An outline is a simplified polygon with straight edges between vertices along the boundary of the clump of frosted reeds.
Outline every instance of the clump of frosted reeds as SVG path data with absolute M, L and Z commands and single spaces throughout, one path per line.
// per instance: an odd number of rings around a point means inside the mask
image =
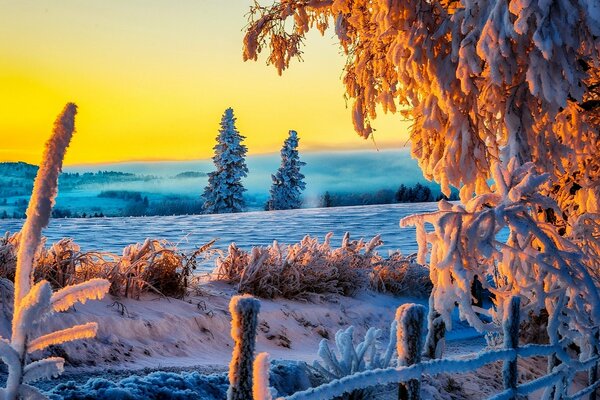
M 122 255 L 112 266 L 108 273 L 108 278 L 111 282 L 111 293 L 121 296 L 137 298 L 144 292 L 151 291 L 167 296 L 180 298 L 185 295 L 193 280 L 193 273 L 197 266 L 197 260 L 201 257 L 207 257 L 212 253 L 210 249 L 214 243 L 214 240 L 190 252 L 181 251 L 174 245 L 166 241 L 148 239 L 142 244 L 134 244 L 125 248 Z
M 209 257 L 212 253 L 212 241 L 192 251 L 181 251 L 177 246 L 166 241 L 149 239 L 144 242 L 127 246 L 121 256 L 107 252 L 82 251 L 79 245 L 69 238 L 64 238 L 48 247 L 39 246 L 34 256 L 34 281 L 46 280 L 56 289 L 83 282 L 89 279 L 98 278 L 107 279 L 110 283 L 110 294 L 117 296 L 138 299 L 143 293 L 152 292 L 166 296 L 180 298 L 185 295 L 194 282 L 193 274 L 199 260 Z M 18 235 L 6 235 L 0 245 L 0 277 L 13 281 L 16 259 L 15 255 L 19 246 Z
M 0 277 L 14 281 L 16 269 L 18 242 L 19 233 L 11 235 L 8 231 L 4 237 L 0 238 Z
M 267 247 L 254 247 L 249 253 L 231 243 L 228 252 L 217 259 L 214 279 L 238 285 L 239 293 L 246 293 L 265 298 L 283 297 L 288 298 L 297 298 L 306 297 L 312 294 L 332 294 L 351 295 L 362 288 L 369 287 L 374 290 L 399 295 L 427 297 L 431 289 L 431 283 L 428 276 L 428 270 L 414 262 L 414 257 L 405 257 L 396 252 L 388 258 L 383 258 L 375 251 L 382 243 L 380 237 L 376 236 L 368 242 L 361 239 L 354 241 L 346 233 L 339 248 L 333 248 L 330 243 L 332 234 L 329 233 L 321 244 L 317 238 L 307 236 L 298 243 L 290 245 L 282 245 L 276 242 Z
M 371 289 L 379 292 L 388 293 L 398 296 L 404 296 L 424 298 L 428 297 L 433 287 L 429 275 L 429 269 L 421 265 L 416 263 L 416 255 L 404 256 L 397 252 L 372 267 L 374 268 L 370 271 L 369 284 Z
M 330 241 L 332 234 L 327 235 L 321 244 L 317 238 L 306 236 L 298 243 L 290 245 L 281 245 L 276 242 L 266 247 L 254 247 L 249 254 L 232 244 L 227 254 L 216 260 L 215 279 L 237 284 L 240 293 L 248 293 L 259 297 L 268 298 L 280 297 L 289 298 L 303 297 L 312 294 L 332 294 L 351 295 L 368 284 L 368 273 L 373 264 L 379 262 L 380 258 L 374 250 L 382 243 L 378 235 L 368 242 L 361 240 L 351 241 L 347 233 L 344 237 L 340 248 L 331 248 Z

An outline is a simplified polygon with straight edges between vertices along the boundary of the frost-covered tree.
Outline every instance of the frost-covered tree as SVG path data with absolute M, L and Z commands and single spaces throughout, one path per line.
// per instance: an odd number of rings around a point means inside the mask
M 8 375 L 5 388 L 0 389 L 0 400 L 29 399 L 41 399 L 45 398 L 30 382 L 51 377 L 63 372 L 64 358 L 51 357 L 31 362 L 29 354 L 60 343 L 74 340 L 94 337 L 97 330 L 97 324 L 92 322 L 40 335 L 37 331 L 41 323 L 48 319 L 53 312 L 65 311 L 77 302 L 102 298 L 109 290 L 110 283 L 103 279 L 95 279 L 76 285 L 66 287 L 52 294 L 50 283 L 44 280 L 33 284 L 33 264 L 35 254 L 41 243 L 42 231 L 48 224 L 57 193 L 58 180 L 64 156 L 74 131 L 74 120 L 77 110 L 75 104 L 69 103 L 55 122 L 53 134 L 47 143 L 43 157 L 34 183 L 33 192 L 26 212 L 27 218 L 21 230 L 14 285 L 14 303 L 12 319 L 12 331 L 10 340 L 0 337 L 0 357 L 8 366 Z
M 300 208 L 302 202 L 301 197 L 301 193 L 305 188 L 304 175 L 300 172 L 300 168 L 307 163 L 300 161 L 297 148 L 299 139 L 296 131 L 290 129 L 288 138 L 284 142 L 281 152 L 281 164 L 275 175 L 272 175 L 272 186 L 270 190 L 270 198 L 267 203 L 266 210 L 276 210 L 295 209 Z
M 247 175 L 248 171 L 245 161 L 247 150 L 246 146 L 242 144 L 244 137 L 240 134 L 235 126 L 236 119 L 232 108 L 228 108 L 224 113 L 221 120 L 221 128 L 216 139 L 217 143 L 214 148 L 215 153 L 213 159 L 215 170 L 209 174 L 208 182 L 203 195 L 204 202 L 203 209 L 205 213 L 232 213 L 244 211 L 245 203 L 243 196 L 245 189 L 241 181 Z
M 450 185 L 462 187 L 461 196 L 465 201 L 475 193 L 487 192 L 492 164 L 499 159 L 507 162 L 514 157 L 522 164 L 529 161 L 558 176 L 568 176 L 583 188 L 581 194 L 594 190 L 598 199 L 598 189 L 587 177 L 574 174 L 585 165 L 593 164 L 598 176 L 597 150 L 600 144 L 597 130 L 590 126 L 589 113 L 581 111 L 599 106 L 589 94 L 597 83 L 593 78 L 597 75 L 600 49 L 600 8 L 595 0 L 570 1 L 566 0 L 541 1 L 473 0 L 460 1 L 434 0 L 391 1 L 387 0 L 281 0 L 268 7 L 256 3 L 251 7 L 250 22 L 244 40 L 244 59 L 256 60 L 263 48 L 271 50 L 267 62 L 275 66 L 280 73 L 289 66 L 291 59 L 301 55 L 301 47 L 308 31 L 313 27 L 324 33 L 331 25 L 347 58 L 343 79 L 346 87 L 346 96 L 354 100 L 352 116 L 356 132 L 367 138 L 374 132 L 371 125 L 379 105 L 386 112 L 399 112 L 414 121 L 411 128 L 412 153 L 418 160 L 425 176 L 440 183 L 445 194 L 450 196 Z M 592 206 L 598 211 L 598 200 Z

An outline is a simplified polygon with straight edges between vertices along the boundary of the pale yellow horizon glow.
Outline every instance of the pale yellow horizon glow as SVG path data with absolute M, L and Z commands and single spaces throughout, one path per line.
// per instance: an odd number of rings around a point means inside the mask
M 190 160 L 210 157 L 222 113 L 226 107 L 234 107 L 239 131 L 245 136 L 250 155 L 278 151 L 290 128 L 299 131 L 301 150 L 376 149 L 374 144 L 359 137 L 353 132 L 350 113 L 343 98 L 344 89 L 340 78 L 344 61 L 331 34 L 310 36 L 302 63 L 296 63 L 281 77 L 262 60 L 243 63 L 241 54 L 243 31 L 250 0 L 180 0 L 176 2 L 153 0 L 88 0 L 2 1 L 0 12 L 0 161 L 24 161 L 37 163 L 56 116 L 68 101 L 78 103 L 77 130 L 65 161 L 67 165 L 142 160 Z M 381 148 L 400 147 L 406 143 L 408 126 L 399 116 L 382 116 L 375 121 L 377 147 Z

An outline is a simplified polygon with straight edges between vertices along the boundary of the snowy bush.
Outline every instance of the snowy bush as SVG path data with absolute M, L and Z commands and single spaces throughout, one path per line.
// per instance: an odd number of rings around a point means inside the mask
M 300 196 L 306 185 L 303 180 L 304 176 L 299 170 L 305 163 L 299 160 L 299 156 L 297 148 L 299 139 L 296 131 L 290 130 L 289 136 L 285 141 L 281 151 L 281 165 L 275 175 L 272 175 L 272 186 L 270 190 L 270 198 L 266 206 L 266 210 L 278 210 L 295 209 L 300 208 L 302 201 Z
M 34 281 L 48 280 L 54 289 L 59 289 L 72 284 L 82 283 L 91 278 L 101 278 L 110 281 L 110 294 L 121 297 L 138 298 L 144 293 L 151 292 L 166 296 L 182 298 L 195 281 L 193 274 L 199 259 L 207 258 L 213 255 L 212 247 L 214 240 L 192 251 L 181 251 L 175 245 L 163 240 L 148 239 L 144 242 L 125 247 L 121 255 L 94 251 L 82 252 L 79 245 L 71 239 L 62 239 L 47 248 L 39 246 L 34 257 Z M 14 279 L 14 269 L 0 258 L 0 278 Z M 15 252 L 19 244 L 16 238 L 5 247 L 6 253 Z M 10 237 L 19 238 L 17 234 Z
M 81 282 L 93 277 L 101 277 L 91 272 L 99 267 L 105 254 L 91 252 L 87 253 L 81 252 L 80 247 L 71 238 L 65 238 L 51 245 L 49 249 L 41 246 L 36 256 L 34 263 L 35 264 L 34 275 L 36 280 L 44 279 L 50 282 L 54 288 L 62 288 L 66 286 Z
M 359 372 L 393 366 L 395 362 L 394 356 L 397 342 L 397 322 L 393 321 L 390 328 L 389 342 L 383 348 L 378 341 L 382 335 L 382 330 L 371 328 L 366 332 L 362 342 L 355 344 L 353 339 L 354 327 L 352 326 L 344 330 L 339 330 L 335 336 L 337 354 L 331 349 L 325 339 L 321 341 L 318 352 L 321 361 L 315 361 L 313 366 L 329 380 L 339 379 Z M 347 400 L 371 399 L 373 388 L 368 388 L 355 391 L 345 396 Z
M 109 283 L 101 279 L 94 279 L 77 285 L 69 286 L 53 293 L 49 282 L 42 280 L 32 285 L 33 277 L 34 258 L 42 240 L 42 229 L 47 226 L 57 193 L 58 179 L 65 153 L 74 131 L 75 105 L 69 102 L 55 123 L 53 134 L 47 144 L 34 184 L 33 191 L 27 210 L 27 218 L 22 228 L 18 247 L 14 289 L 14 305 L 12 319 L 12 329 L 10 340 L 0 337 L 0 358 L 8 367 L 8 375 L 5 388 L 0 389 L 0 398 L 6 400 L 14 400 L 22 398 L 45 398 L 37 389 L 29 384 L 34 381 L 58 375 L 63 371 L 64 359 L 57 357 L 51 357 L 31 362 L 29 354 L 56 344 L 74 340 L 94 337 L 97 330 L 97 324 L 92 322 L 37 336 L 35 332 L 37 327 L 54 312 L 67 310 L 75 303 L 104 297 L 109 288 Z
M 374 265 L 369 274 L 370 288 L 376 291 L 393 294 L 399 296 L 405 296 L 421 298 L 427 298 L 431 292 L 432 284 L 429 275 L 429 270 L 425 267 L 415 262 L 415 257 L 411 256 L 407 257 L 399 253 L 393 253 L 387 258 Z
M 175 245 L 163 240 L 148 239 L 143 243 L 139 243 L 125 247 L 121 257 L 113 258 L 113 262 L 106 263 L 102 268 L 104 273 L 111 283 L 111 294 L 132 298 L 139 298 L 143 292 L 154 292 L 162 295 L 180 298 L 184 296 L 193 280 L 193 272 L 196 268 L 197 258 L 206 257 L 213 253 L 210 250 L 215 241 L 214 240 L 190 252 L 180 251 Z
M 369 286 L 371 289 L 396 295 L 423 297 L 428 296 L 431 290 L 431 283 L 428 276 L 428 270 L 414 262 L 414 257 L 405 257 L 398 253 L 394 253 L 388 258 L 381 257 L 375 250 L 382 243 L 378 235 L 368 242 L 362 240 L 352 241 L 347 233 L 343 238 L 341 247 L 332 249 L 330 242 L 333 234 L 329 233 L 322 244 L 315 238 L 307 236 L 299 243 L 291 245 L 282 245 L 276 242 L 266 247 L 256 247 L 249 253 L 231 244 L 226 255 L 217 258 L 214 274 L 215 279 L 237 284 L 240 292 L 247 293 L 266 298 L 282 297 L 291 298 L 306 296 L 313 293 L 332 293 L 352 296 L 359 289 Z
M 600 323 L 600 294 L 589 268 L 596 268 L 594 261 L 569 239 L 561 235 L 557 226 L 545 220 L 545 209 L 559 209 L 553 200 L 541 194 L 539 188 L 547 182 L 549 175 L 537 173 L 533 164 L 529 163 L 519 167 L 514 160 L 506 170 L 497 164 L 494 175 L 494 192 L 476 197 L 464 205 L 454 205 L 444 201 L 439 201 L 439 211 L 408 217 L 401 221 L 402 226 L 416 225 L 419 245 L 419 261 L 424 263 L 429 253 L 431 277 L 434 287 L 432 294 L 434 310 L 440 312 L 447 326 L 451 328 L 451 313 L 457 302 L 460 315 L 479 331 L 500 330 L 497 322 L 503 319 L 506 301 L 514 295 L 522 297 L 522 316 L 545 309 L 550 314 L 547 329 L 551 344 L 557 343 L 560 338 L 568 338 L 579 345 L 584 355 L 589 355 L 596 341 L 589 336 L 592 328 Z M 494 305 L 486 310 L 473 305 L 471 287 L 475 276 L 484 277 L 480 281 L 494 296 Z M 499 232 L 504 229 L 508 230 L 509 236 L 505 242 L 499 239 Z M 433 225 L 433 231 L 427 231 L 426 224 Z
M 241 144 L 244 138 L 237 130 L 235 126 L 235 119 L 233 109 L 229 108 L 224 113 L 221 120 L 221 128 L 217 137 L 217 143 L 214 148 L 215 152 L 213 159 L 216 171 L 209 173 L 208 184 L 203 195 L 204 203 L 203 208 L 205 213 L 231 213 L 244 211 L 245 203 L 243 196 L 244 188 L 240 180 L 247 176 L 248 170 L 245 161 L 247 147 Z
M 288 298 L 296 298 L 315 293 L 331 293 L 350 295 L 367 285 L 369 269 L 381 259 L 374 250 L 382 243 L 378 235 L 368 242 L 361 240 L 351 241 L 348 234 L 344 235 L 341 248 L 331 248 L 330 241 L 332 234 L 329 233 L 322 244 L 315 238 L 307 236 L 299 243 L 285 246 L 275 242 L 269 247 L 254 247 L 249 255 L 233 245 L 229 249 L 229 253 L 224 257 L 218 258 L 216 262 L 215 278 L 238 284 L 239 293 L 248 293 L 265 298 L 283 297 Z
M 14 277 L 16 269 L 17 252 L 18 242 L 18 234 L 9 235 L 11 234 L 7 231 L 5 235 L 0 241 L 0 277 L 2 277 L 14 281 Z

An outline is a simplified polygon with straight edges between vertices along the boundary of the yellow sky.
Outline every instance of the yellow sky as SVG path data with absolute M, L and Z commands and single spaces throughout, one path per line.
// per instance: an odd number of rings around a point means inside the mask
M 0 0 L 0 162 L 21 160 L 36 163 L 56 115 L 68 100 L 79 104 L 77 131 L 65 163 L 72 164 L 133 160 L 173 160 L 207 158 L 211 153 L 221 114 L 229 106 L 234 108 L 241 131 L 251 154 L 278 151 L 289 129 L 298 130 L 303 150 L 347 148 L 375 149 L 373 143 L 359 138 L 353 131 L 349 112 L 342 96 L 344 91 L 340 78 L 344 61 L 331 34 L 325 36 L 313 35 L 308 40 L 303 63 L 296 63 L 280 78 L 272 67 L 265 66 L 264 57 L 258 62 L 242 62 L 241 47 L 249 0 L 36 0 Z M 405 144 L 407 127 L 398 116 L 385 116 L 376 121 L 378 147 L 398 147 Z

